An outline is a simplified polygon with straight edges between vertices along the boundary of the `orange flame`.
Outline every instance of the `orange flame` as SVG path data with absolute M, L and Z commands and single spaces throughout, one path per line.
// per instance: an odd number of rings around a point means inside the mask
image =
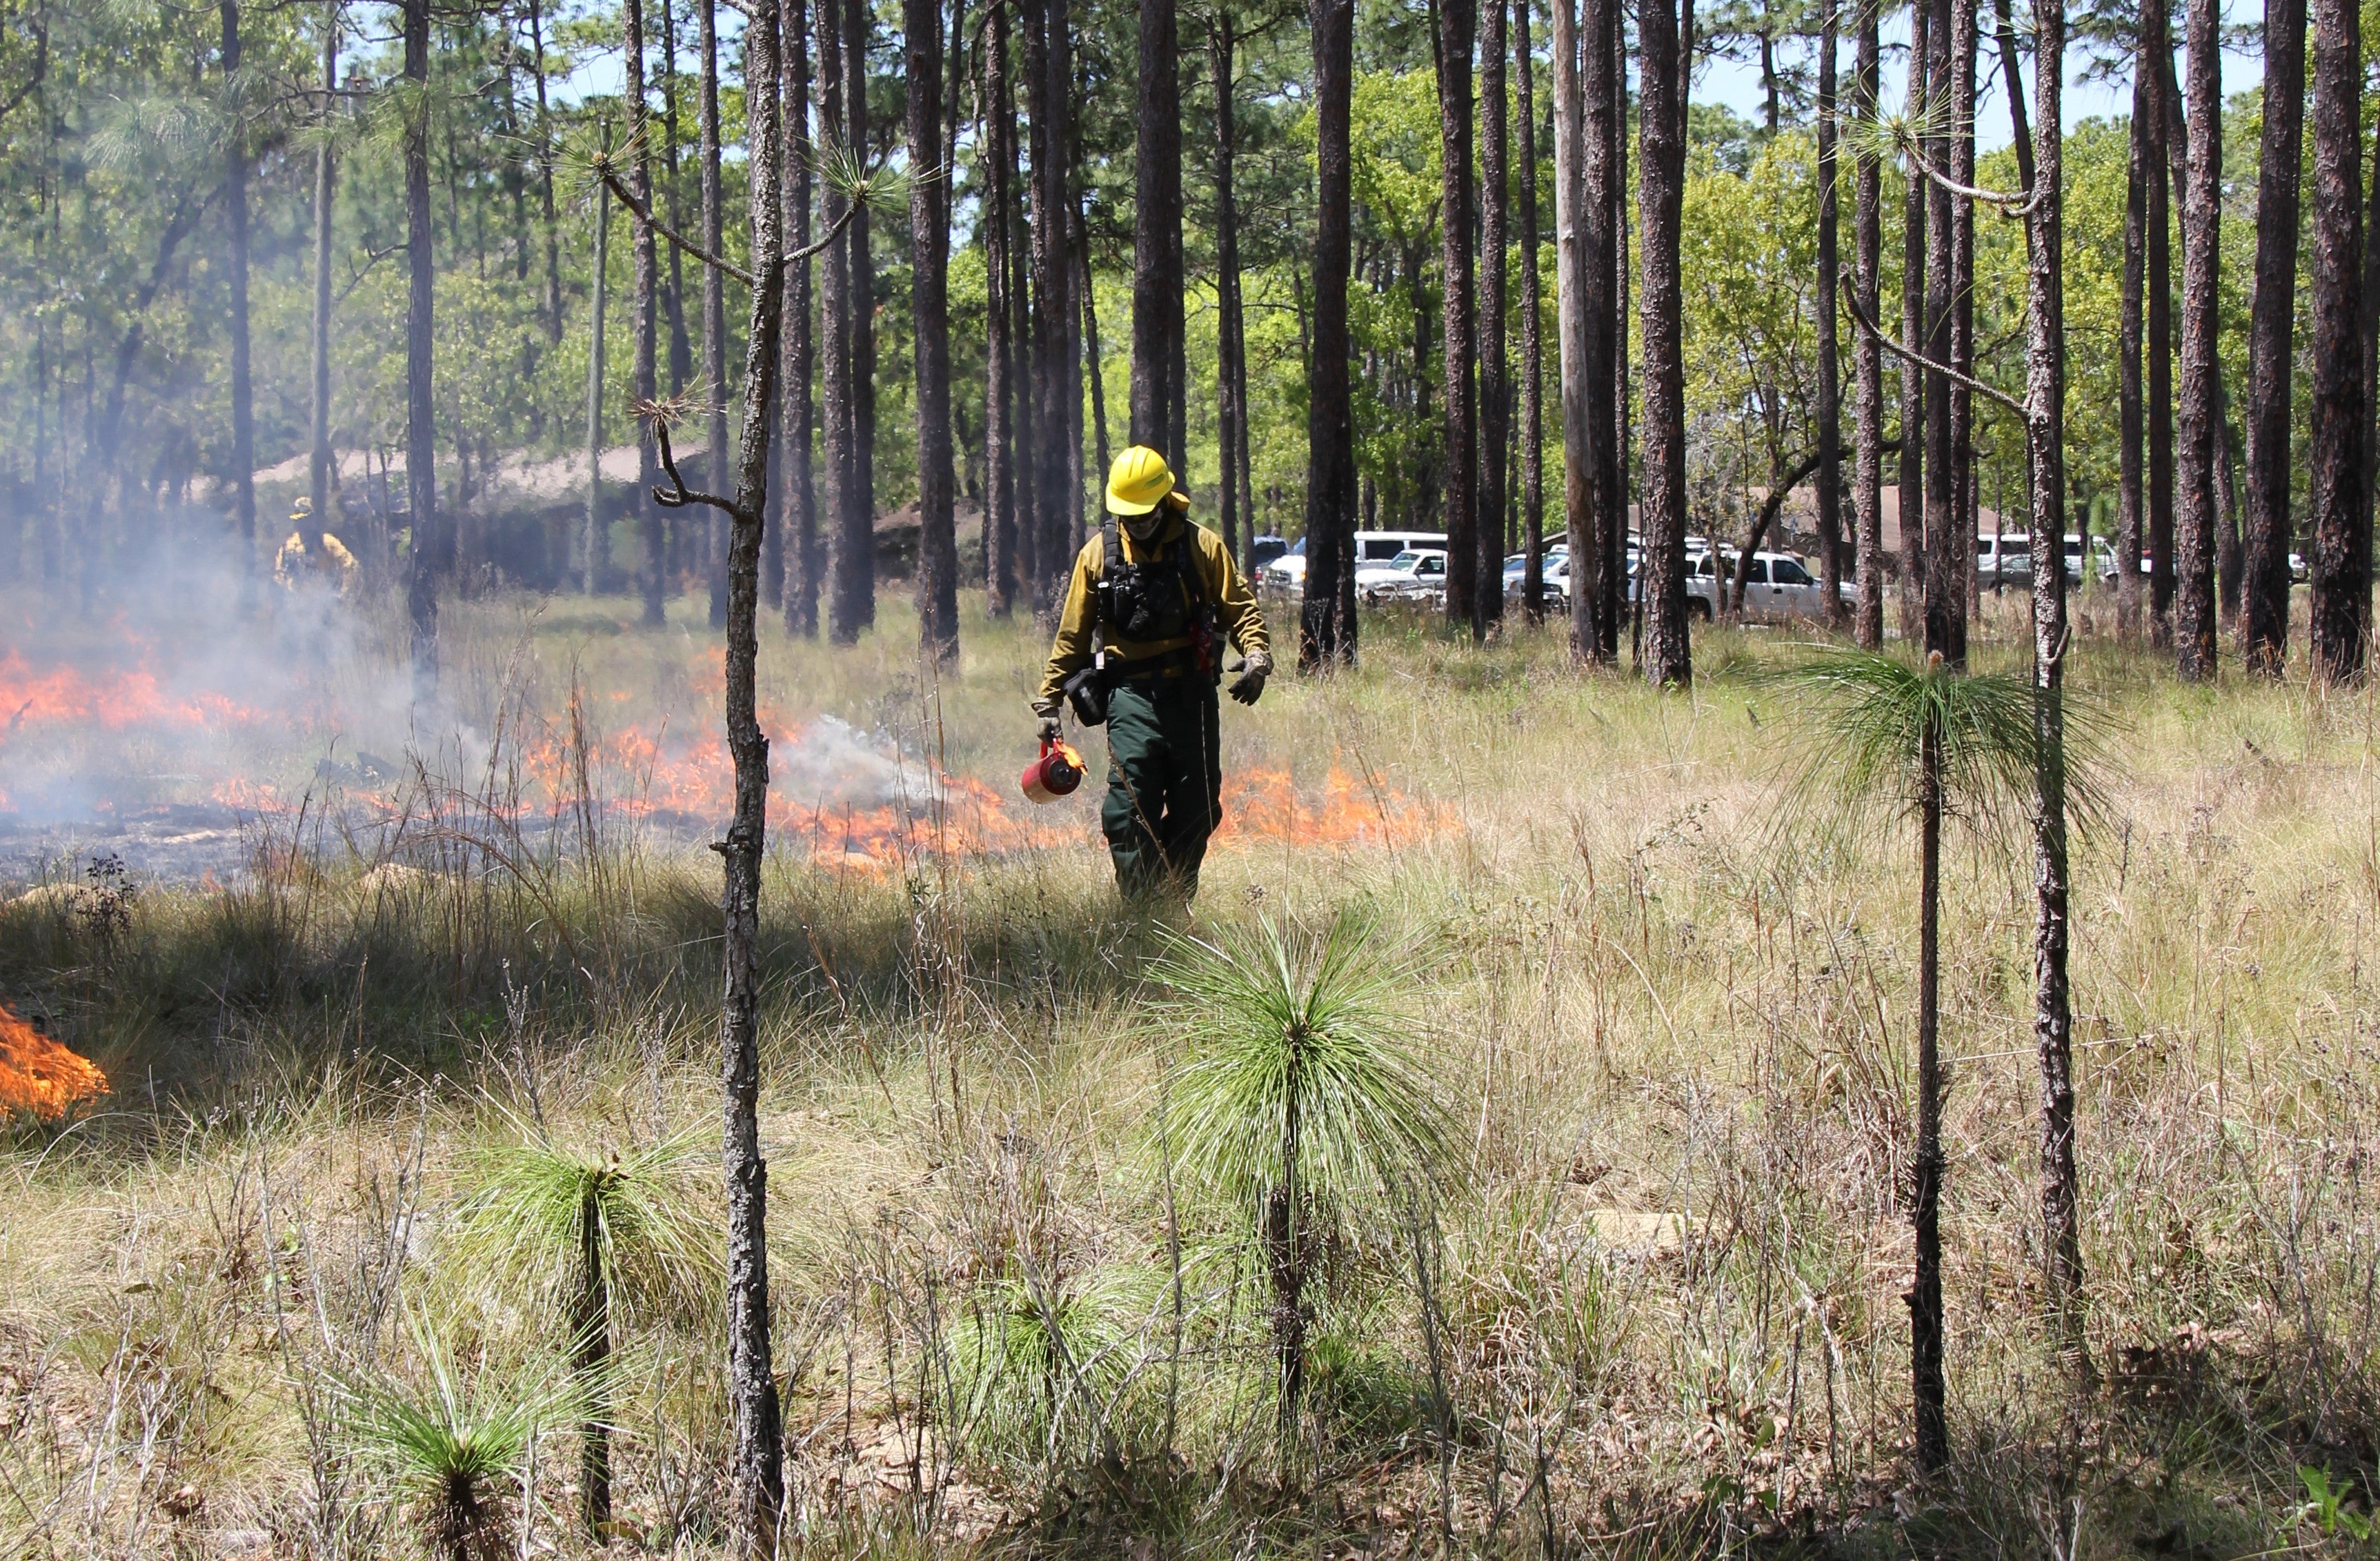
M 263 714 L 225 695 L 211 692 L 186 694 L 171 692 L 147 665 L 97 678 L 68 665 L 37 671 L 14 650 L 0 656 L 0 732 L 11 732 L 27 724 L 77 722 L 117 729 L 141 725 L 207 727 L 229 723 L 254 723 L 264 720 Z
M 1223 817 L 1213 839 L 1218 845 L 1280 844 L 1313 847 L 1393 847 L 1429 837 L 1449 826 L 1451 816 L 1440 806 L 1415 802 L 1402 793 L 1334 766 L 1329 770 L 1319 803 L 1308 803 L 1285 769 L 1258 768 L 1224 778 Z
M 62 1118 L 81 1105 L 108 1092 L 104 1073 L 91 1062 L 35 1029 L 4 1004 L 0 1004 L 0 1113 L 24 1112 L 43 1120 Z

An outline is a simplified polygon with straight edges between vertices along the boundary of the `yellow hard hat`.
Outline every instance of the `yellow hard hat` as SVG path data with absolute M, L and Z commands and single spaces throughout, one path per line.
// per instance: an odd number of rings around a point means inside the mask
M 1148 514 L 1165 502 L 1174 490 L 1174 478 L 1163 456 L 1152 448 L 1136 444 L 1123 451 L 1112 463 L 1105 494 L 1107 511 L 1117 515 L 1135 516 Z
M 292 515 L 293 519 L 308 515 L 311 513 L 310 498 L 305 496 L 301 496 L 296 499 Z

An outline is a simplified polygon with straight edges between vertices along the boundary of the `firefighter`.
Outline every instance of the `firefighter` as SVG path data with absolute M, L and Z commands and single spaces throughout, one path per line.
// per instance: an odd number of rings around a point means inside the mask
M 316 574 L 331 575 L 341 597 L 346 596 L 352 588 L 358 567 L 358 561 L 339 538 L 326 531 L 322 533 L 322 558 L 310 558 L 304 536 L 312 519 L 310 498 L 297 498 L 290 521 L 294 528 L 278 551 L 274 563 L 274 581 L 285 589 L 296 590 L 301 573 L 310 566 Z
M 1107 518 L 1077 555 L 1050 654 L 1033 708 L 1045 738 L 1059 734 L 1061 710 L 1070 703 L 1085 724 L 1106 723 L 1110 758 L 1109 787 L 1100 814 L 1122 892 L 1137 900 L 1169 889 L 1186 899 L 1195 893 L 1206 846 L 1221 816 L 1218 688 L 1226 641 L 1242 656 L 1228 691 L 1240 704 L 1255 705 L 1274 665 L 1264 619 L 1220 537 L 1188 519 L 1189 502 L 1157 450 L 1134 445 L 1114 459 L 1105 491 Z

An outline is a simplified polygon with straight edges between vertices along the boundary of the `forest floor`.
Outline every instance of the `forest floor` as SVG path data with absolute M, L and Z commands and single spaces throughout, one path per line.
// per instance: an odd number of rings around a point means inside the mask
M 1791 631 L 1698 631 L 1691 694 L 1570 669 L 1551 631 L 1473 648 L 1421 618 L 1367 620 L 1360 670 L 1276 680 L 1257 709 L 1221 708 L 1229 821 L 1187 916 L 1121 908 L 1096 833 L 1097 783 L 1047 809 L 1016 795 L 1042 644 L 1028 628 L 967 619 L 960 665 L 923 676 L 906 604 L 888 595 L 877 630 L 847 650 L 765 635 L 762 692 L 785 791 L 766 889 L 763 1134 L 791 1521 L 813 1556 L 2244 1555 L 2354 1551 L 2380 1498 L 2380 994 L 2362 988 L 2380 905 L 2375 700 L 2225 679 L 2186 689 L 2148 652 L 2082 641 L 2069 678 L 2116 720 L 2109 806 L 2075 841 L 2073 962 L 2090 1382 L 2061 1363 L 2041 1301 L 2030 848 L 2022 819 L 1976 819 L 1949 836 L 1943 946 L 1951 1466 L 1928 1481 L 1912 1473 L 1907 1308 L 1916 886 L 1909 830 L 1826 834 L 1783 789 L 1817 721 L 1755 671 L 1792 654 Z M 426 1551 L 424 1501 L 367 1442 L 359 1408 L 449 1386 L 460 1401 L 547 1405 L 569 1342 L 552 1273 L 474 1243 L 474 1216 L 527 1140 L 629 1163 L 684 1240 L 624 1228 L 611 1436 L 617 1518 L 606 1542 L 585 1537 L 571 1417 L 549 1415 L 487 1489 L 504 1555 L 718 1554 L 729 1433 L 714 1267 L 636 1259 L 639 1240 L 708 1255 L 718 1240 L 718 868 L 696 829 L 724 795 L 711 643 L 690 599 L 648 632 L 630 603 L 489 599 L 449 610 L 446 675 L 480 747 L 448 778 L 346 775 L 407 826 L 354 849 L 303 829 L 287 792 L 250 827 L 250 871 L 213 882 L 81 883 L 0 904 L 0 998 L 101 1065 L 115 1092 L 71 1124 L 21 1124 L 0 1142 L 0 1555 L 383 1555 Z M 1367 914 L 1453 1132 L 1433 1199 L 1348 1196 L 1322 1221 L 1305 1411 L 1285 1437 L 1247 1210 L 1175 1173 L 1171 1088 L 1202 1036 L 1151 974 L 1176 938 L 1318 926 L 1351 906 Z M 1977 665 L 2022 669 L 2016 599 L 1990 611 Z M 577 772 L 589 805 L 552 811 L 551 778 Z

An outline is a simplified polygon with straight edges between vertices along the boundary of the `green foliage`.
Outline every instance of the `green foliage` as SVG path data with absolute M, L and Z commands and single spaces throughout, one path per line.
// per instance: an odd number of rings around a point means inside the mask
M 1121 1402 L 1134 1386 L 1159 1290 L 1150 1275 L 1128 1264 L 1100 1264 L 1081 1278 L 1051 1287 L 1014 1276 L 978 1287 L 950 1329 L 950 1426 L 978 1454 L 993 1458 L 1013 1457 L 1038 1463 L 1075 1446 L 1093 1446 L 1128 1407 Z
M 428 1382 L 417 1386 L 385 1373 L 359 1374 L 342 1383 L 345 1432 L 360 1463 L 379 1475 L 393 1494 L 410 1500 L 427 1540 L 443 1561 L 501 1561 L 509 1548 L 505 1486 L 519 1476 L 536 1432 L 549 1421 L 568 1414 L 576 1400 L 572 1388 L 556 1378 L 512 1380 L 482 1365 L 468 1372 L 457 1364 L 430 1322 L 417 1315 L 410 1319 L 410 1339 Z
M 535 1125 L 504 1111 L 508 1135 L 473 1149 L 466 1164 L 477 1188 L 458 1212 L 453 1240 L 480 1280 L 496 1275 L 542 1294 L 600 1283 L 615 1309 L 656 1307 L 682 1315 L 708 1304 L 723 1266 L 715 1231 L 717 1194 L 698 1158 L 698 1135 L 689 1131 L 624 1156 L 555 1144 Z M 601 1272 L 584 1274 L 582 1253 L 599 1254 Z
M 1195 1185 L 1203 1184 L 1252 1213 L 1290 1169 L 1301 1195 L 1341 1204 L 1438 1182 L 1449 1173 L 1451 1125 L 1402 998 L 1420 983 L 1415 963 L 1378 946 L 1367 916 L 1346 909 L 1318 931 L 1265 916 L 1204 939 L 1172 933 L 1154 976 L 1166 991 L 1158 1010 L 1166 1026 L 1190 1038 L 1190 1057 L 1172 1082 L 1172 1128 L 1179 1144 L 1178 1174 Z M 1281 1165 L 1281 1145 L 1294 1139 L 1295 1167 Z

